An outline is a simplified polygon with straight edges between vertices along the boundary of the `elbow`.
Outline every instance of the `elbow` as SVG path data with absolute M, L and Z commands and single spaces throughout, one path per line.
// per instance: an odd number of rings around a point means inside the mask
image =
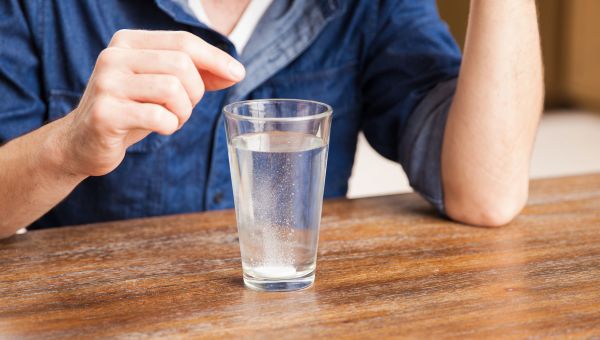
M 0 240 L 6 239 L 16 234 L 17 230 L 19 230 L 19 228 L 16 228 L 12 226 L 2 224 L 1 222 L 0 225 Z
M 0 229 L 0 240 L 6 239 L 14 235 L 16 233 L 14 232 L 8 232 L 10 231 Z
M 524 193 L 509 195 L 495 195 L 486 197 L 482 195 L 467 195 L 466 198 L 460 199 L 454 197 L 449 194 L 445 200 L 445 206 L 447 215 L 453 220 L 470 225 L 486 227 L 500 227 L 509 224 L 522 210 L 527 200 L 527 189 Z

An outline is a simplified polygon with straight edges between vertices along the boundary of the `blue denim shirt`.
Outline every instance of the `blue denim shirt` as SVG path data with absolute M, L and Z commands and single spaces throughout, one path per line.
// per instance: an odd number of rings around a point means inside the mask
M 259 23 L 242 55 L 238 55 L 229 40 L 196 20 L 182 0 L 102 0 L 3 0 L 0 4 L 0 144 L 9 141 L 69 113 L 78 103 L 100 51 L 107 46 L 114 32 L 122 28 L 189 31 L 241 60 L 247 69 L 247 78 L 232 88 L 206 94 L 185 126 L 172 136 L 152 135 L 129 148 L 121 165 L 108 175 L 86 179 L 63 201 L 30 227 L 36 228 L 227 208 L 233 207 L 233 201 L 221 109 L 224 104 L 243 99 L 270 98 L 303 98 L 326 102 L 334 108 L 325 191 L 325 197 L 345 196 L 353 164 L 358 132 L 362 130 L 373 147 L 385 157 L 400 162 L 406 170 L 412 186 L 442 212 L 443 196 L 440 177 L 440 152 L 446 116 L 453 94 L 460 63 L 460 53 L 446 26 L 439 18 L 434 0 L 275 0 Z

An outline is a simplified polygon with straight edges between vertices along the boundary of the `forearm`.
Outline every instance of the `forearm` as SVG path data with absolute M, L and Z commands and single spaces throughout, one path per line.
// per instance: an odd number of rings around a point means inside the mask
M 18 229 L 26 226 L 33 222 L 57 204 L 72 191 L 75 186 L 83 180 L 85 176 L 70 174 L 62 168 L 61 144 L 62 120 L 59 120 L 12 141 L 0 147 L 0 238 L 11 236 Z
M 500 1 L 472 0 L 467 37 L 457 90 L 448 117 L 442 154 L 442 172 L 446 211 L 450 217 L 466 223 L 485 225 L 500 225 L 508 222 L 523 206 L 527 198 L 529 165 L 531 152 L 536 130 L 543 104 L 543 81 L 541 55 L 535 2 L 531 0 L 504 0 Z

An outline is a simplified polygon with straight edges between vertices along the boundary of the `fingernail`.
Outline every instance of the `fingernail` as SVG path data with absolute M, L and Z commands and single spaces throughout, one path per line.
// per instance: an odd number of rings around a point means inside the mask
M 231 61 L 230 61 L 228 65 L 230 73 L 234 78 L 240 80 L 244 78 L 245 74 L 245 69 L 243 65 L 237 61 L 233 60 Z

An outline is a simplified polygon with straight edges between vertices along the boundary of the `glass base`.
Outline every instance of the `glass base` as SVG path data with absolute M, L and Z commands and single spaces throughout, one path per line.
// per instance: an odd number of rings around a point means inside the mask
M 245 286 L 253 290 L 273 292 L 281 292 L 301 290 L 311 287 L 313 285 L 315 278 L 315 272 L 313 271 L 306 275 L 296 278 L 275 279 L 271 278 L 257 278 L 249 276 L 245 274 L 243 278 Z

